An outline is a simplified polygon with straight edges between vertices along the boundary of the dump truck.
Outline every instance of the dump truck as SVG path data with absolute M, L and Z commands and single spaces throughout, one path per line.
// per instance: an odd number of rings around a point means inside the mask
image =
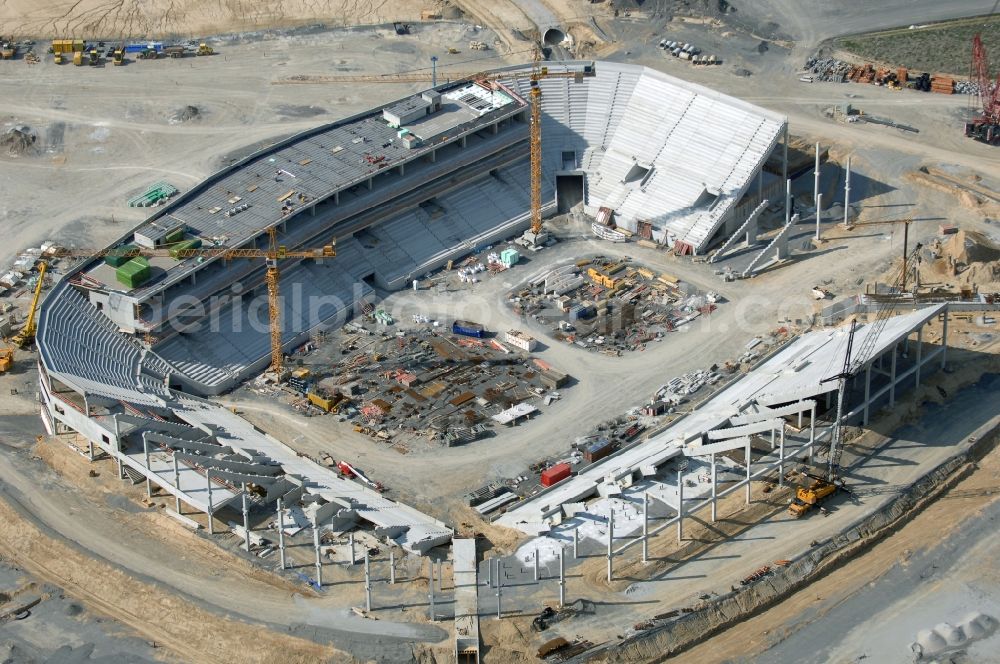
M 82 66 L 84 63 L 84 59 L 83 55 L 84 55 L 82 51 L 73 51 L 73 64 L 76 66 Z
M 0 374 L 8 372 L 12 369 L 14 360 L 14 348 L 10 347 L 6 348 L 0 349 Z
M 810 511 L 819 507 L 839 490 L 845 490 L 843 484 L 829 481 L 819 476 L 803 473 L 804 476 L 811 478 L 813 482 L 807 487 L 801 486 L 797 488 L 795 497 L 789 507 L 788 513 L 795 518 L 800 518 Z
M 215 53 L 213 48 L 209 46 L 205 43 L 200 43 L 196 52 L 196 56 L 201 56 L 214 55 Z
M 0 59 L 9 60 L 15 57 L 17 48 L 16 43 L 12 41 L 5 41 L 0 44 Z
M 172 58 L 180 58 L 186 56 L 186 48 L 181 45 L 172 45 L 166 47 L 163 52 L 168 56 Z
M 59 65 L 60 65 L 64 63 L 64 58 L 62 53 L 58 52 L 54 54 L 54 64 Z

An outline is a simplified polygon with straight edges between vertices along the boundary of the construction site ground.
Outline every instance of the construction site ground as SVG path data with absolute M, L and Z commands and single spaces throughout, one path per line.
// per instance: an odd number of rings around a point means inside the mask
M 531 263 L 475 283 L 386 294 L 380 305 L 401 321 L 418 314 L 445 321 L 463 317 L 495 330 L 522 329 L 544 342 L 536 356 L 574 377 L 576 383 L 529 422 L 464 446 L 412 449 L 405 456 L 331 416 L 306 418 L 286 405 L 241 390 L 220 400 L 306 455 L 351 459 L 391 490 L 390 494 L 455 525 L 485 532 L 496 551 L 510 553 L 519 537 L 479 522 L 461 496 L 489 482 L 523 476 L 534 462 L 566 456 L 573 441 L 648 399 L 670 378 L 740 357 L 752 337 L 769 337 L 779 328 L 806 329 L 819 306 L 808 289 L 819 283 L 839 297 L 853 295 L 889 270 L 901 251 L 901 226 L 837 229 L 835 218 L 823 223 L 824 244 L 797 243 L 791 262 L 750 280 L 724 282 L 716 266 L 637 246 L 605 244 L 592 236 L 589 224 L 566 217 L 551 224 L 560 242 L 529 257 Z M 224 661 L 340 661 L 347 656 L 409 662 L 432 650 L 446 662 L 450 622 L 427 623 L 425 567 L 408 559 L 396 587 L 376 585 L 377 622 L 354 615 L 350 608 L 364 604 L 360 569 L 332 561 L 323 574 L 331 592 L 310 590 L 311 548 L 305 541 L 292 557 L 297 568 L 279 576 L 273 560 L 243 555 L 238 537 L 189 531 L 164 513 L 172 499 L 143 505 L 144 490 L 117 480 L 110 462 L 91 464 L 60 440 L 39 442 L 34 355 L 24 351 L 0 382 L 4 463 L 0 463 L 0 546 L 7 565 L 25 569 L 33 582 L 60 588 L 93 615 L 110 616 L 99 631 L 76 619 L 66 629 L 80 644 L 95 643 L 95 653 Z M 164 179 L 183 191 L 230 159 L 279 137 L 398 98 L 417 85 L 270 85 L 292 74 L 376 73 L 421 67 L 433 53 L 462 71 L 524 61 L 526 55 L 467 51 L 468 40 L 517 39 L 496 17 L 537 15 L 510 2 L 470 3 L 486 25 L 477 31 L 469 21 L 419 26 L 418 36 L 397 37 L 390 27 L 243 35 L 220 46 L 218 56 L 98 68 L 0 62 L 0 123 L 31 126 L 37 140 L 20 155 L 0 154 L 0 218 L 8 232 L 0 263 L 48 238 L 75 247 L 101 247 L 147 214 L 124 206 L 127 198 Z M 996 192 L 1000 160 L 994 148 L 965 140 L 957 124 L 968 103 L 964 97 L 797 81 L 797 69 L 824 39 L 848 33 L 989 11 L 992 2 L 832 3 L 763 2 L 741 7 L 735 18 L 669 22 L 650 13 L 597 21 L 611 41 L 582 47 L 582 55 L 644 64 L 788 114 L 793 134 L 830 145 L 833 164 L 852 154 L 852 196 L 869 220 L 914 216 L 910 241 L 930 241 L 946 223 L 998 240 L 988 198 L 945 183 L 932 186 L 914 175 L 922 165 L 942 169 L 971 184 Z M 659 579 L 645 580 L 644 571 L 621 562 L 627 580 L 609 587 L 600 582 L 604 559 L 589 558 L 572 568 L 567 597 L 591 599 L 598 610 L 562 623 L 551 632 L 602 642 L 653 615 L 688 605 L 707 592 L 722 592 L 761 565 L 789 557 L 812 540 L 830 536 L 891 496 L 873 489 L 858 502 L 836 502 L 830 516 L 792 522 L 784 513 L 787 495 L 758 488 L 754 509 L 740 512 L 736 497 L 720 508 L 739 533 L 679 568 L 654 561 Z M 508 293 L 541 268 L 587 255 L 623 256 L 722 296 L 727 304 L 644 351 L 611 357 L 545 338 L 543 328 L 514 314 L 504 302 Z M 917 398 L 908 395 L 892 421 L 876 420 L 866 440 L 875 452 L 856 470 L 861 487 L 902 486 L 948 454 L 948 447 L 1000 410 L 996 397 L 995 372 L 997 327 L 954 320 L 948 336 L 967 353 L 948 351 L 955 373 L 935 373 Z M 539 589 L 525 586 L 505 600 L 516 619 L 489 620 L 490 598 L 483 598 L 485 662 L 521 661 L 544 640 L 529 630 L 530 617 L 557 596 L 554 581 Z M 809 590 L 758 618 L 769 634 L 792 633 L 786 644 L 757 640 L 763 661 L 776 661 L 818 627 L 791 609 L 811 602 Z M 866 572 L 849 566 L 839 595 L 818 588 L 815 616 L 840 615 L 845 631 L 876 604 L 855 595 L 839 604 Z M 916 136 L 877 126 L 838 124 L 823 111 L 844 101 L 921 129 Z M 665 55 L 655 44 L 663 37 L 690 41 L 724 58 L 723 66 L 698 68 Z M 967 526 L 943 532 L 924 512 L 912 551 L 930 550 Z M 747 632 L 731 631 L 703 645 L 708 661 L 725 658 Z M 957 616 L 942 614 L 892 628 L 903 655 L 911 632 Z M 872 573 L 895 558 L 890 540 L 873 550 Z M 895 584 L 892 596 L 898 614 L 921 597 Z M 22 637 L 43 653 L 62 645 L 56 634 Z M 972 510 L 989 496 L 968 496 L 931 507 Z M 671 556 L 676 544 L 668 531 L 651 548 L 655 557 Z M 832 656 L 853 655 L 846 637 L 826 646 Z M 538 3 L 557 17 L 572 16 L 569 3 Z M 843 182 L 826 175 L 823 186 L 834 199 Z M 705 540 L 705 524 L 690 524 L 687 536 Z M 942 589 L 965 577 L 940 571 Z M 811 174 L 795 185 L 807 204 Z M 996 538 L 986 535 L 976 545 L 995 552 Z M 121 635 L 164 646 L 159 653 Z M 449 611 L 447 581 L 441 611 Z
M 905 67 L 916 72 L 947 73 L 960 77 L 968 77 L 969 59 L 969 45 L 974 35 L 979 33 L 986 44 L 995 43 L 1000 35 L 1000 19 L 994 16 L 959 20 L 929 25 L 921 23 L 920 27 L 903 26 L 896 29 L 848 36 L 835 40 L 833 46 L 851 53 L 870 62 L 885 63 L 894 67 Z

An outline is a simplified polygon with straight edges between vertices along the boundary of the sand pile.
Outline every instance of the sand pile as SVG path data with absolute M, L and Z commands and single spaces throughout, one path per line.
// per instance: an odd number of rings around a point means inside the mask
M 943 246 L 944 256 L 952 258 L 956 263 L 968 265 L 975 263 L 982 263 L 1000 260 L 1000 246 L 984 235 L 977 232 L 960 230 L 952 236 Z
M 0 137 L 0 148 L 5 149 L 12 156 L 20 156 L 26 154 L 34 144 L 36 140 L 35 132 L 28 125 L 16 125 L 3 133 Z
M 941 259 L 937 262 L 942 264 L 946 275 L 953 270 L 956 280 L 961 284 L 978 287 L 988 291 L 1000 289 L 1000 246 L 995 242 L 981 233 L 969 231 L 959 231 L 941 246 Z
M 1000 292 L 1000 244 L 980 232 L 961 230 L 945 238 L 934 239 L 919 254 L 920 281 L 923 286 L 946 291 L 955 291 L 959 287 L 976 287 L 981 292 Z M 896 258 L 881 278 L 884 283 L 891 283 L 899 276 L 900 260 Z
M 177 124 L 195 120 L 200 118 L 200 110 L 198 107 L 191 105 L 187 105 L 175 111 L 171 116 L 169 120 L 170 124 Z

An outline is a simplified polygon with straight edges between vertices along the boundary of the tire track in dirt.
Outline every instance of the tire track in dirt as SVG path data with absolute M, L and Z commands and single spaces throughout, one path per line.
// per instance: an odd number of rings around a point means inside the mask
M 86 605 L 127 625 L 146 637 L 181 655 L 185 661 L 247 662 L 265 664 L 276 661 L 300 663 L 322 661 L 335 657 L 337 661 L 348 661 L 344 655 L 324 646 L 303 639 L 269 631 L 262 626 L 215 615 L 153 585 L 141 582 L 109 564 L 81 553 L 70 544 L 49 537 L 36 526 L 23 519 L 12 495 L 2 495 L 0 502 L 0 550 L 35 575 L 60 587 Z M 245 648 L 251 642 L 254 648 Z

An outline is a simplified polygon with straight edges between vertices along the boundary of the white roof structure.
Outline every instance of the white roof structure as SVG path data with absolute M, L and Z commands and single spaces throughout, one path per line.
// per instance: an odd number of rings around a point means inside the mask
M 547 520 L 565 504 L 579 501 L 594 494 L 598 486 L 608 480 L 615 481 L 639 471 L 654 469 L 672 458 L 684 454 L 685 445 L 701 445 L 703 434 L 726 426 L 744 424 L 740 416 L 752 408 L 814 398 L 837 389 L 837 381 L 823 382 L 825 378 L 840 373 L 848 339 L 848 328 L 844 326 L 836 329 L 807 333 L 743 378 L 722 391 L 685 418 L 679 420 L 659 434 L 585 469 L 581 473 L 562 482 L 515 507 L 498 519 L 497 523 L 532 534 L 548 529 Z M 902 340 L 914 329 L 937 315 L 947 305 L 935 305 L 888 320 L 877 341 L 869 361 Z M 856 328 L 854 348 L 862 347 L 872 328 L 870 324 Z
M 617 224 L 635 232 L 638 219 L 654 223 L 654 239 L 673 245 L 678 242 L 703 254 L 782 136 L 788 118 L 707 88 L 641 66 L 598 61 L 595 76 L 580 84 L 568 79 L 543 79 L 541 83 L 543 116 L 542 139 L 546 174 L 579 169 L 587 174 L 585 205 L 594 216 L 602 206 L 614 211 Z M 565 152 L 576 153 L 576 165 L 566 164 Z M 517 81 L 521 92 L 527 96 L 530 81 Z
M 527 417 L 539 410 L 534 406 L 528 403 L 515 404 L 515 405 L 492 416 L 493 420 L 500 424 L 505 425 L 513 423 L 522 418 Z

